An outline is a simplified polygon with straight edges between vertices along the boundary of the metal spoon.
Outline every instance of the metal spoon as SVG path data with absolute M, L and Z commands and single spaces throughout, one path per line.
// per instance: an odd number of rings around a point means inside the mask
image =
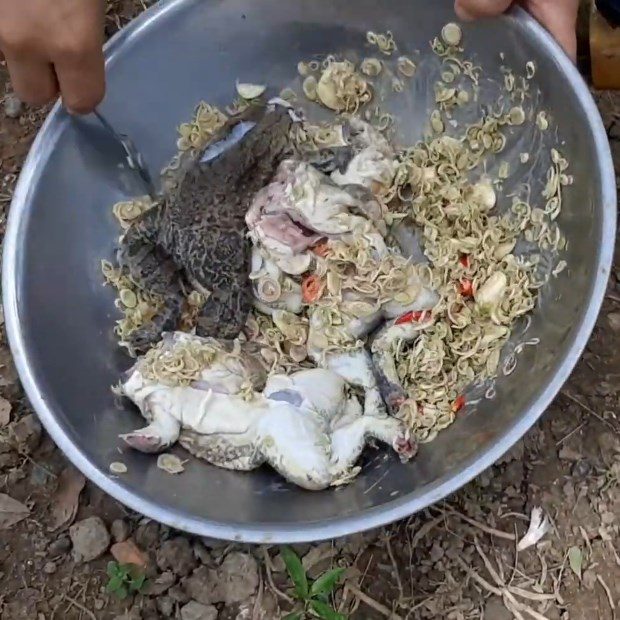
M 135 146 L 131 139 L 125 134 L 118 133 L 98 110 L 94 110 L 94 114 L 105 129 L 122 147 L 125 152 L 129 167 L 137 172 L 146 187 L 148 195 L 155 201 L 157 197 L 157 193 L 151 175 L 146 167 L 142 156 Z

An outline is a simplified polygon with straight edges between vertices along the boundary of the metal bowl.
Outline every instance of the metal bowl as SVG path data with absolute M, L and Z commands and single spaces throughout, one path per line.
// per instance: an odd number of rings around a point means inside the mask
M 4 309 L 10 341 L 24 389 L 50 435 L 76 466 L 105 491 L 133 509 L 177 528 L 212 537 L 256 542 L 307 541 L 343 535 L 384 524 L 409 515 L 450 494 L 494 462 L 534 424 L 566 380 L 589 338 L 602 300 L 612 258 L 616 204 L 614 175 L 606 137 L 597 109 L 580 75 L 550 37 L 526 14 L 518 10 L 500 19 L 463 26 L 468 49 L 490 75 L 499 76 L 502 62 L 521 71 L 530 59 L 538 66 L 532 85 L 541 89 L 540 102 L 557 126 L 576 181 L 566 196 L 560 222 L 568 238 L 568 269 L 545 288 L 540 309 L 535 312 L 528 336 L 541 338 L 540 346 L 526 348 L 513 375 L 497 382 L 495 400 L 484 401 L 421 449 L 415 461 L 405 466 L 386 453 L 370 451 L 360 475 L 350 486 L 314 494 L 290 487 L 268 469 L 246 474 L 226 471 L 192 459 L 183 474 L 173 478 L 156 467 L 152 456 L 120 451 L 117 435 L 139 424 L 137 413 L 116 407 L 110 388 L 130 362 L 116 346 L 112 331 L 115 314 L 112 291 L 102 286 L 99 259 L 111 256 L 119 232 L 110 212 L 112 203 L 137 191 L 132 175 L 118 167 L 122 155 L 104 142 L 94 120 L 77 121 L 56 106 L 32 148 L 15 193 L 5 243 L 3 271 Z M 332 50 L 364 52 L 366 30 L 392 31 L 402 54 L 415 49 L 428 50 L 428 43 L 453 16 L 451 0 L 355 0 L 174 0 L 152 7 L 107 45 L 108 94 L 102 109 L 117 128 L 133 137 L 152 171 L 163 168 L 175 151 L 176 128 L 202 99 L 224 105 L 230 100 L 234 80 L 264 82 L 277 89 L 295 80 L 297 60 Z M 426 87 L 418 81 L 409 94 L 413 104 L 427 101 Z M 110 462 L 124 460 L 129 473 L 116 478 L 109 473 Z M 402 131 L 417 132 L 415 106 Z

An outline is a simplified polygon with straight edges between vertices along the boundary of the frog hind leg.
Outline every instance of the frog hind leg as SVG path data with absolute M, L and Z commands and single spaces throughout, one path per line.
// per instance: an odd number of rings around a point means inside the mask
M 163 205 L 157 205 L 148 211 L 126 231 L 117 254 L 118 265 L 128 273 L 130 278 L 140 289 L 161 297 L 161 303 L 155 316 L 128 336 L 127 341 L 130 350 L 135 354 L 144 352 L 160 339 L 162 333 L 176 328 L 181 314 L 183 299 L 181 291 L 179 271 L 171 257 L 167 255 L 157 243 L 157 237 Z

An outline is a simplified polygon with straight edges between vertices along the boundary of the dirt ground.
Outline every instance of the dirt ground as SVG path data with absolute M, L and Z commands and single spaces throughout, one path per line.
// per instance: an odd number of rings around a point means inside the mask
M 333 565 L 346 568 L 342 583 L 333 596 L 333 605 L 348 617 L 363 619 L 533 619 L 612 620 L 620 616 L 620 546 L 618 538 L 620 511 L 620 354 L 620 256 L 617 252 L 604 306 L 587 348 L 574 373 L 542 419 L 504 459 L 445 502 L 389 528 L 322 544 L 295 546 L 311 579 Z M 234 545 L 187 536 L 134 514 L 81 478 L 41 429 L 22 394 L 3 333 L 0 337 L 0 614 L 1 620 L 113 619 L 278 619 L 291 609 L 291 586 L 278 548 Z M 0 66 L 0 225 L 2 234 L 15 181 L 30 144 L 47 111 L 22 108 L 16 112 L 5 68 Z M 122 599 L 106 590 L 111 549 L 120 562 L 143 563 L 148 580 L 139 593 Z M 620 94 L 596 93 L 610 139 L 619 178 L 620 171 Z M 106 30 L 110 35 L 136 13 L 136 3 L 131 0 L 111 1 Z M 539 543 L 520 550 L 517 544 L 540 508 L 551 524 Z

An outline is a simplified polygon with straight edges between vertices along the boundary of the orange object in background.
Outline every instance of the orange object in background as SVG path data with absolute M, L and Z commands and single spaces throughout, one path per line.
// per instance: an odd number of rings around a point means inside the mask
M 590 56 L 592 79 L 593 86 L 599 89 L 620 89 L 620 24 L 616 25 L 608 20 L 599 10 L 593 1 L 590 17 L 589 36 Z

